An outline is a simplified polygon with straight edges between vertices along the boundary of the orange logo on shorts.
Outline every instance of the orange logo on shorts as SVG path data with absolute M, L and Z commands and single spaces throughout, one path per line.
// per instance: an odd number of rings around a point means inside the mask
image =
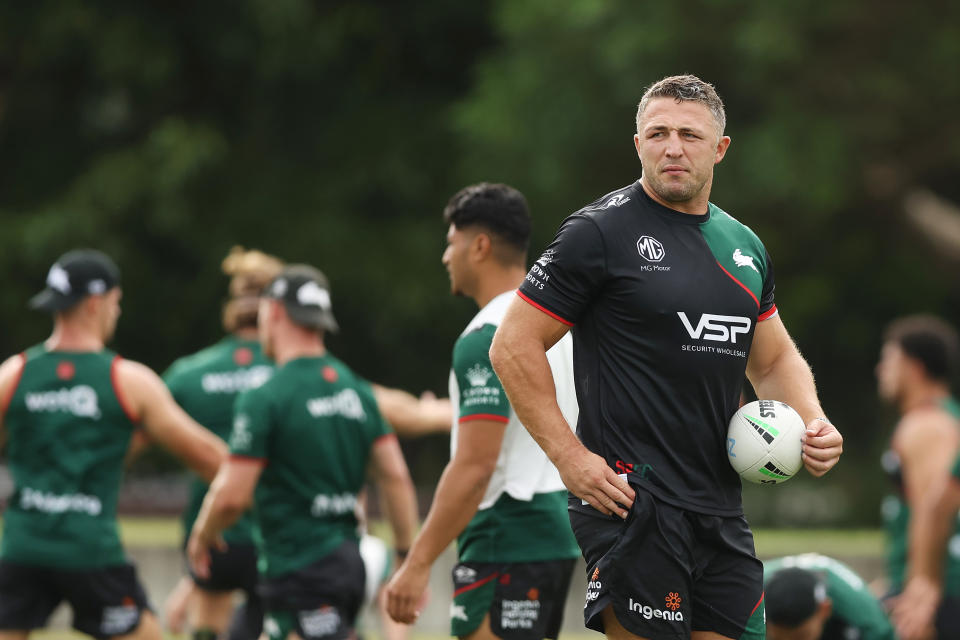
M 681 597 L 675 592 L 669 592 L 665 599 L 665 606 L 672 611 L 675 611 L 679 608 L 682 601 Z
M 591 581 L 595 581 L 598 579 L 599 573 L 599 567 L 596 567 L 592 575 L 591 580 Z
M 530 600 L 538 600 L 539 598 L 539 592 L 537 588 L 531 588 L 527 593 L 527 599 Z

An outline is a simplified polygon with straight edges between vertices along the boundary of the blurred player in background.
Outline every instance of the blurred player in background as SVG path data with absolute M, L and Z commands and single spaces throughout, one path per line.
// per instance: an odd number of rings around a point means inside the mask
M 881 604 L 870 592 L 863 580 L 849 567 L 831 558 L 811 553 L 764 562 L 764 576 L 767 640 L 896 640 L 896 634 Z
M 224 307 L 222 321 L 228 335 L 216 344 L 174 362 L 164 377 L 175 399 L 193 417 L 222 438 L 227 438 L 231 430 L 235 397 L 241 392 L 262 385 L 273 373 L 273 364 L 262 353 L 257 334 L 257 318 L 260 295 L 263 289 L 283 268 L 282 260 L 260 251 L 234 247 L 222 263 L 222 270 L 229 278 L 229 298 Z M 173 632 L 181 631 L 187 618 L 195 640 L 207 640 L 218 636 L 229 628 L 231 640 L 252 640 L 260 635 L 262 624 L 262 607 L 256 591 L 257 571 L 253 514 L 248 512 L 224 533 L 226 551 L 212 551 L 210 578 L 205 580 L 192 574 L 183 578 L 168 598 L 165 609 L 168 624 Z M 450 431 L 451 414 L 449 399 L 437 399 L 427 392 L 419 398 L 403 390 L 372 385 L 381 413 L 402 436 L 414 436 Z M 184 534 L 189 535 L 207 489 L 207 484 L 196 478 L 191 484 L 189 501 L 183 516 Z M 379 557 L 379 548 L 385 544 L 365 533 L 363 547 L 371 557 Z M 234 592 L 243 591 L 246 602 L 233 616 Z
M 117 530 L 116 511 L 124 460 L 134 430 L 142 426 L 149 438 L 163 445 L 202 477 L 212 479 L 227 451 L 221 440 L 197 424 L 176 404 L 160 378 L 144 365 L 121 358 L 104 347 L 113 335 L 120 312 L 120 272 L 108 256 L 93 250 L 74 250 L 59 258 L 48 273 L 47 288 L 32 299 L 29 306 L 54 314 L 53 334 L 44 342 L 0 364 L 1 440 L 6 440 L 7 454 L 15 488 L 5 511 L 0 564 L 0 639 L 11 640 L 25 638 L 30 630 L 44 626 L 52 610 L 65 599 L 74 610 L 74 628 L 97 638 L 122 637 L 160 639 L 160 630 L 135 571 L 125 558 Z
M 373 472 L 399 551 L 409 548 L 417 518 L 414 490 L 396 438 L 382 418 L 369 385 L 326 350 L 323 333 L 336 329 L 326 277 L 311 266 L 287 266 L 268 286 L 259 304 L 258 329 L 265 354 L 275 360 L 278 368 L 269 381 L 238 396 L 230 439 L 231 457 L 210 487 L 187 547 L 194 571 L 204 579 L 210 572 L 210 548 L 224 546 L 221 534 L 256 500 L 256 520 L 260 531 L 261 593 L 265 606 L 264 633 L 273 640 L 350 637 L 363 596 L 365 571 L 360 555 L 355 507 L 368 470 Z
M 894 484 L 897 493 L 884 499 L 883 515 L 888 537 L 888 558 L 889 596 L 895 596 L 903 590 L 907 569 L 908 552 L 913 537 L 920 534 L 911 514 L 949 473 L 960 448 L 960 406 L 950 393 L 950 381 L 954 373 L 958 351 L 958 338 L 954 329 L 938 318 L 923 315 L 905 317 L 892 322 L 886 331 L 877 370 L 878 390 L 883 399 L 895 404 L 901 416 L 892 436 L 889 449 L 882 457 L 883 469 Z M 944 562 L 943 600 L 936 617 L 936 627 L 940 638 L 960 638 L 960 548 L 952 548 Z M 954 524 L 954 535 L 960 533 L 960 525 Z
M 823 475 L 837 462 L 842 450 L 842 436 L 823 416 L 811 371 L 787 332 L 775 306 L 772 263 L 762 243 L 751 230 L 709 202 L 714 170 L 728 149 L 723 104 L 712 86 L 693 76 L 673 76 L 649 86 L 638 105 L 634 143 L 642 168 L 641 180 L 604 196 L 566 219 L 551 244 L 532 267 L 499 328 L 491 349 L 491 359 L 521 420 L 553 460 L 571 493 L 570 520 L 587 562 L 588 584 L 584 613 L 587 626 L 615 638 L 762 638 L 762 569 L 742 507 L 740 479 L 729 464 L 725 445 L 729 418 L 736 412 L 745 373 L 760 399 L 776 399 L 791 405 L 805 420 L 803 462 L 812 475 Z M 573 328 L 580 420 L 575 437 L 559 407 L 544 353 Z
M 957 457 L 950 476 L 944 478 L 928 496 L 924 496 L 912 515 L 912 519 L 908 574 L 908 579 L 902 594 L 896 599 L 893 614 L 901 640 L 927 640 L 936 636 L 934 624 L 937 612 L 943 599 L 945 554 L 950 553 L 954 555 L 960 550 L 960 537 L 955 532 L 960 508 L 960 457 Z
M 178 404 L 196 420 L 221 438 L 228 438 L 232 426 L 234 401 L 240 392 L 260 386 L 272 375 L 273 365 L 262 353 L 257 334 L 257 318 L 260 295 L 263 289 L 284 268 L 281 260 L 260 251 L 234 247 L 222 262 L 223 273 L 229 277 L 229 298 L 223 308 L 222 321 L 227 336 L 215 344 L 175 361 L 163 377 Z M 192 574 L 183 578 L 166 604 L 167 620 L 173 629 L 180 630 L 186 608 L 193 639 L 212 640 L 230 628 L 230 640 L 254 640 L 259 637 L 262 625 L 262 608 L 256 590 L 258 576 L 252 513 L 246 512 L 223 535 L 227 548 L 223 551 L 213 549 L 211 556 L 210 576 L 204 579 Z M 207 490 L 207 484 L 198 478 L 191 483 L 188 503 L 183 515 L 185 537 L 190 532 Z M 238 590 L 243 591 L 246 601 L 231 624 L 234 607 L 234 592 Z
M 443 214 L 448 227 L 447 244 L 442 260 L 449 273 L 452 293 L 472 298 L 480 310 L 455 343 L 449 391 L 458 413 L 451 440 L 451 458 L 439 481 L 429 513 L 410 553 L 387 587 L 388 609 L 395 620 L 413 622 L 433 564 L 444 549 L 457 538 L 459 564 L 453 570 L 454 600 L 451 606 L 451 634 L 471 638 L 537 639 L 557 637 L 575 558 L 579 555 L 566 513 L 566 493 L 557 471 L 521 425 L 491 367 L 488 352 L 493 335 L 525 274 L 530 222 L 526 201 L 518 191 L 505 185 L 484 183 L 467 187 L 452 197 Z M 572 347 L 568 337 L 547 354 L 557 390 L 555 399 L 572 425 L 577 412 L 572 376 Z

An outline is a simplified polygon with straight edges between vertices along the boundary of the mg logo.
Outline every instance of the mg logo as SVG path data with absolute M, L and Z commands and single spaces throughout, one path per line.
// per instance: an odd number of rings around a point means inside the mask
M 665 255 L 665 251 L 662 244 L 657 240 L 651 236 L 644 236 L 639 238 L 637 242 L 637 247 L 640 255 L 648 261 L 653 262 L 660 262 Z
M 752 325 L 750 318 L 744 317 L 709 314 L 702 314 L 695 328 L 684 312 L 677 312 L 687 332 L 692 339 L 698 339 L 736 344 L 738 335 L 745 335 L 749 332 Z

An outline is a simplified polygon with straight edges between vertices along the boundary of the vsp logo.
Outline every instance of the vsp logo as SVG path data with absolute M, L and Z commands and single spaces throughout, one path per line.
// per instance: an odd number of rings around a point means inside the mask
M 659 262 L 663 259 L 665 252 L 663 245 L 657 240 L 651 236 L 644 235 L 640 237 L 636 244 L 640 255 L 649 262 Z
M 702 314 L 695 328 L 684 312 L 677 312 L 687 332 L 691 338 L 736 344 L 738 335 L 746 335 L 750 330 L 752 323 L 750 319 L 745 317 L 709 314 Z

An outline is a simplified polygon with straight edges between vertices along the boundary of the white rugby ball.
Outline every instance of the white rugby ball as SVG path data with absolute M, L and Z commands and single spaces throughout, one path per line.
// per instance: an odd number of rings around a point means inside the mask
M 747 403 L 737 411 L 731 419 L 728 427 L 727 450 L 730 463 L 743 480 L 759 484 L 776 484 L 784 482 L 794 476 L 802 468 L 801 449 L 801 438 L 805 428 L 804 421 L 794 409 L 782 402 L 770 400 L 761 400 Z

